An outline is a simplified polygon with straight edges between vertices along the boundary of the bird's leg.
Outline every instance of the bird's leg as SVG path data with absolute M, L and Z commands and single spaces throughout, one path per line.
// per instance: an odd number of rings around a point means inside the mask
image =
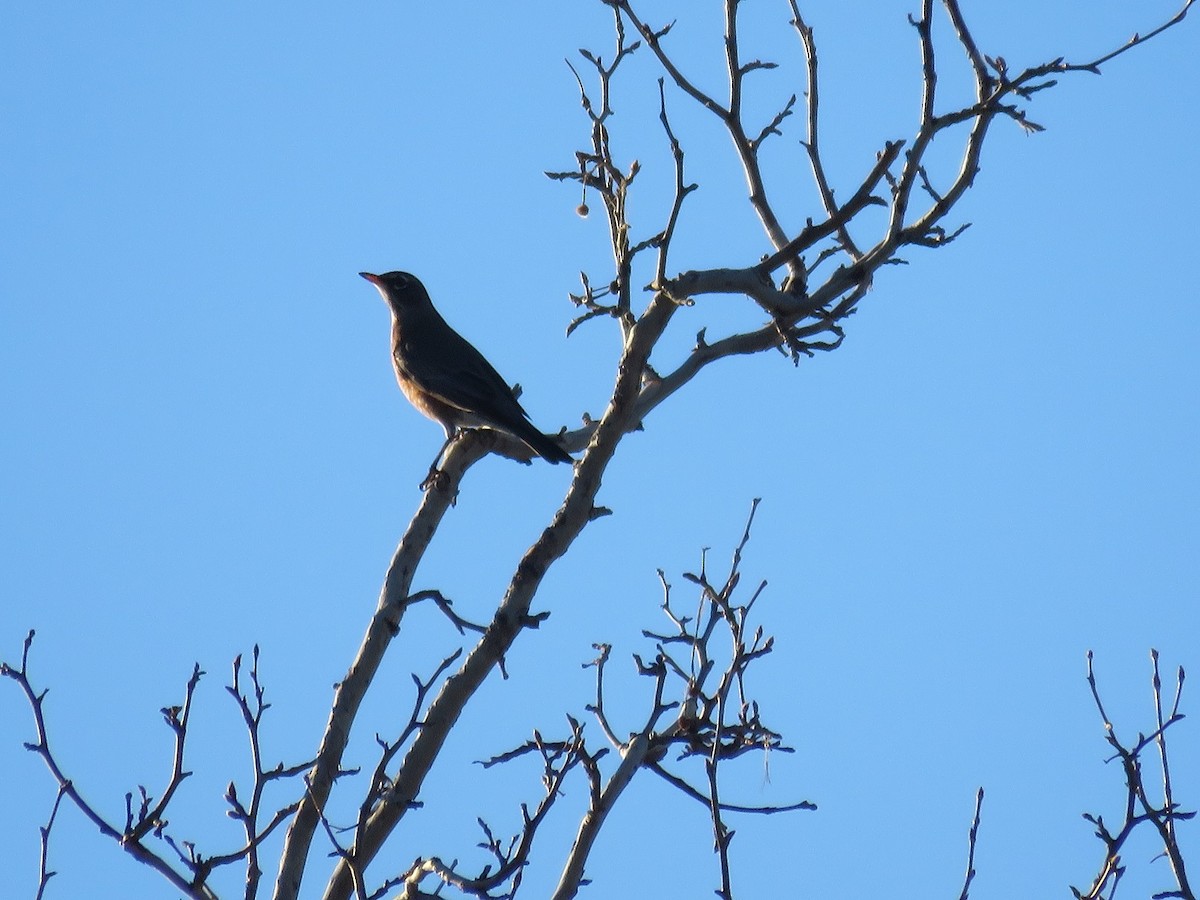
M 446 453 L 458 434 L 458 428 L 446 427 L 447 437 L 430 466 L 428 474 L 419 486 L 423 492 L 431 488 L 440 486 L 445 477 L 441 471 L 440 466 Z

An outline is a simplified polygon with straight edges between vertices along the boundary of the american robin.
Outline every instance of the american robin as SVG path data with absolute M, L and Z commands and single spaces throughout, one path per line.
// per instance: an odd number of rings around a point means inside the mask
M 485 426 L 510 434 L 525 443 L 531 450 L 551 463 L 572 462 L 572 458 L 551 438 L 534 428 L 512 389 L 474 346 L 452 329 L 434 307 L 425 286 L 412 274 L 396 271 L 380 275 L 363 272 L 359 274 L 376 286 L 392 313 L 392 360 L 401 391 L 418 411 L 443 425 L 447 438 L 444 448 L 452 441 L 458 429 Z

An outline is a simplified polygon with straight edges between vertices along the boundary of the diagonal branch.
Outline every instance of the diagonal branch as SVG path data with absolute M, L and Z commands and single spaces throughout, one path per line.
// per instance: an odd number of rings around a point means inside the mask
M 416 569 L 444 515 L 452 503 L 465 470 L 486 453 L 484 441 L 477 431 L 454 443 L 445 458 L 441 470 L 443 477 L 438 486 L 423 493 L 419 507 L 397 548 L 386 576 L 375 613 L 369 623 L 355 660 L 347 674 L 338 685 L 330 715 L 312 771 L 308 775 L 308 790 L 287 832 L 275 888 L 275 900 L 294 900 L 298 895 L 312 840 L 335 779 L 341 770 L 342 760 L 358 711 L 391 640 L 398 633 Z
M 622 437 L 636 426 L 635 406 L 648 356 L 677 307 L 666 298 L 656 298 L 633 326 L 618 369 L 620 373 L 604 415 L 596 427 L 563 502 L 552 521 L 522 557 L 488 628 L 457 671 L 447 679 L 427 711 L 421 728 L 402 763 L 389 790 L 357 835 L 349 857 L 338 862 L 324 894 L 328 898 L 348 898 L 352 892 L 351 863 L 365 869 L 414 803 L 453 726 L 486 677 L 499 665 L 522 630 L 536 626 L 540 618 L 530 616 L 531 602 L 547 571 L 565 552 L 592 519 L 601 478 Z M 465 442 L 461 441 L 451 448 L 445 465 L 461 475 Z

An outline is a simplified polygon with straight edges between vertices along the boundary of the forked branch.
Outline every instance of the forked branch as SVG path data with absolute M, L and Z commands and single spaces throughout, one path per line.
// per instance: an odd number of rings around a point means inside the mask
M 51 833 L 65 799 L 133 858 L 159 872 L 181 895 L 198 900 L 212 900 L 217 896 L 208 882 L 214 870 L 243 862 L 246 867 L 245 898 L 257 897 L 261 869 L 258 854 L 261 844 L 296 811 L 296 803 L 274 809 L 264 824 L 263 793 L 273 782 L 294 778 L 312 765 L 311 761 L 288 767 L 280 764 L 267 770 L 262 763 L 259 735 L 263 714 L 268 707 L 258 675 L 258 651 L 256 646 L 250 675 L 252 691 L 249 695 L 242 690 L 240 657 L 234 663 L 233 683 L 228 689 L 240 708 L 250 741 L 253 776 L 249 803 L 243 803 L 232 780 L 225 796 L 230 816 L 242 823 L 246 836 L 245 844 L 230 852 L 209 856 L 200 853 L 192 842 L 176 839 L 169 830 L 167 811 L 178 790 L 190 774 L 183 766 L 195 691 L 204 673 L 197 665 L 187 683 L 182 705 L 163 708 L 162 714 L 174 737 L 170 775 L 161 796 L 157 799 L 140 785 L 135 804 L 133 791 L 126 794 L 124 824 L 116 825 L 84 797 L 73 780 L 64 772 L 50 742 L 44 708 L 46 692 L 34 690 L 29 674 L 29 658 L 34 636 L 32 630 L 25 639 L 20 665 L 0 664 L 0 676 L 12 679 L 23 690 L 32 713 L 37 739 L 24 745 L 41 758 L 59 787 L 49 820 L 41 830 L 42 848 L 38 895 L 42 896 L 53 872 L 48 866 Z
M 1152 649 L 1152 687 L 1156 727 L 1149 735 L 1139 733 L 1135 741 L 1121 741 L 1103 705 L 1094 671 L 1092 652 L 1087 653 L 1087 679 L 1092 698 L 1103 722 L 1106 741 L 1115 753 L 1107 762 L 1118 761 L 1121 766 L 1126 792 L 1120 825 L 1115 829 L 1106 823 L 1102 815 L 1084 814 L 1084 818 L 1094 826 L 1096 836 L 1103 844 L 1104 854 L 1096 875 L 1087 890 L 1072 889 L 1074 896 L 1083 900 L 1095 900 L 1112 895 L 1125 870 L 1122 853 L 1133 832 L 1146 830 L 1141 826 L 1148 826 L 1156 831 L 1175 881 L 1175 888 L 1153 895 L 1162 898 L 1172 897 L 1195 900 L 1195 893 L 1190 883 L 1176 833 L 1176 823 L 1195 818 L 1195 811 L 1183 811 L 1174 796 L 1167 753 L 1167 730 L 1184 718 L 1180 710 L 1184 678 L 1184 668 L 1178 668 L 1174 696 L 1169 713 L 1164 716 L 1158 653 Z M 1148 785 L 1146 750 L 1157 749 L 1162 788 L 1162 800 L 1152 799 Z

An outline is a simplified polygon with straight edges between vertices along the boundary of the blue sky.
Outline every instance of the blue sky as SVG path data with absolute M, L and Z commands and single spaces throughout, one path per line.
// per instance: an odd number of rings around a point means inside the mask
M 599 3 L 499 5 L 369 3 L 346 7 L 10 4 L 0 34 L 5 214 L 0 225 L 0 548 L 0 657 L 13 660 L 29 627 L 54 745 L 80 788 L 114 819 L 137 783 L 161 789 L 170 746 L 157 709 L 178 702 L 194 661 L 204 666 L 189 780 L 172 823 L 213 852 L 237 841 L 219 797 L 246 764 L 239 718 L 222 689 L 232 657 L 260 643 L 269 698 L 268 756 L 295 761 L 314 752 L 332 692 L 355 648 L 441 432 L 406 406 L 390 373 L 386 310 L 358 270 L 417 272 L 448 319 L 525 391 L 521 400 L 544 431 L 601 412 L 619 345 L 615 330 L 597 322 L 564 339 L 579 270 L 610 277 L 602 220 L 575 216 L 578 194 L 541 173 L 569 167 L 587 132 L 566 58 L 582 45 L 610 53 L 609 15 Z M 726 362 L 704 373 L 626 440 L 598 498 L 615 514 L 594 524 L 547 580 L 536 604 L 553 615 L 513 651 L 507 681 L 489 681 L 423 796 L 429 812 L 397 837 L 395 868 L 421 853 L 468 854 L 481 812 L 503 833 L 540 788 L 533 768 L 484 773 L 469 763 L 556 727 L 591 700 L 591 642 L 610 641 L 631 730 L 643 713 L 629 655 L 650 652 L 640 631 L 661 628 L 657 567 L 682 590 L 703 546 L 723 565 L 755 496 L 764 498 L 743 569 L 770 584 L 757 609 L 778 650 L 758 672 L 764 716 L 798 752 L 745 763 L 726 789 L 744 803 L 817 802 L 819 812 L 734 823 L 737 895 L 874 896 L 879 874 L 901 895 L 957 896 L 975 788 L 987 788 L 973 897 L 1050 896 L 1089 881 L 1101 852 L 1080 812 L 1118 813 L 1123 794 L 1082 676 L 1092 648 L 1110 712 L 1124 735 L 1151 729 L 1148 649 L 1159 648 L 1165 671 L 1197 663 L 1200 507 L 1195 246 L 1198 30 L 1191 20 L 1152 43 L 1038 96 L 1029 114 L 1049 130 L 1034 137 L 1000 121 L 957 220 L 974 224 L 954 245 L 882 272 L 838 351 L 792 366 L 775 354 Z M 806 3 L 823 54 L 826 162 L 843 197 L 886 139 L 909 136 L 917 109 L 919 64 L 906 3 Z M 416 582 L 450 594 L 462 614 L 486 619 L 516 560 L 560 502 L 570 472 L 489 458 L 473 470 Z M 702 895 L 717 884 L 704 813 L 648 779 L 596 848 L 590 894 Z M 1093 58 L 1172 14 L 1175 3 L 963 3 L 983 50 L 1018 67 L 1056 57 Z M 767 247 L 744 209 L 744 183 L 719 132 L 677 95 L 668 98 L 699 191 L 688 204 L 673 258 L 678 269 L 751 264 Z M 17 690 L 0 689 L 1 896 L 32 894 L 38 833 L 55 791 L 39 761 L 20 747 L 34 732 Z M 654 68 L 647 56 L 618 85 L 615 148 L 645 171 L 632 220 L 648 232 L 660 226 L 670 162 L 655 117 Z M 51 897 L 96 890 L 164 899 L 174 892 L 70 814 L 55 829 Z M 435 616 L 417 617 L 390 655 L 351 758 L 373 766 L 372 732 L 395 730 L 412 682 L 457 645 Z M 757 307 L 722 296 L 680 313 L 658 359 L 678 359 L 704 325 L 711 336 L 759 323 Z M 680 19 L 675 39 L 706 85 L 719 78 L 717 17 L 655 1 L 649 19 Z M 793 122 L 768 159 L 791 228 L 818 213 Z M 747 56 L 795 60 L 784 4 L 747 4 Z M 576 783 L 530 876 L 531 896 L 555 881 L 584 789 Z M 1200 794 L 1200 744 L 1190 720 L 1175 730 L 1177 794 L 1194 809 Z M 1171 887 L 1152 844 L 1129 853 L 1131 896 Z M 795 67 L 759 75 L 752 107 L 769 113 L 797 87 Z M 947 103 L 963 73 L 956 47 L 945 46 Z M 315 859 L 308 889 L 325 883 Z

